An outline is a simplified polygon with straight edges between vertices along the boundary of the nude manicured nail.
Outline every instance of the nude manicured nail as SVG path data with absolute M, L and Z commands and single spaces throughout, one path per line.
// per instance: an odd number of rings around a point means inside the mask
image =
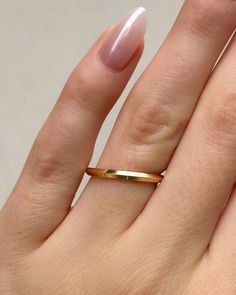
M 132 10 L 125 15 L 121 20 L 111 31 L 108 35 L 107 38 L 99 51 L 100 56 L 103 63 L 109 67 L 115 70 L 122 70 L 129 62 L 142 41 L 146 30 L 147 22 L 147 15 L 146 11 L 143 7 L 139 7 Z

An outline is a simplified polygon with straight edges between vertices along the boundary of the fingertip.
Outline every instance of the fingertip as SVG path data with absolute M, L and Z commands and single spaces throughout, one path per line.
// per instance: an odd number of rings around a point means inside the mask
M 147 21 L 146 10 L 142 8 L 138 7 L 127 14 L 112 28 L 107 36 L 104 41 L 98 53 L 99 57 L 104 64 L 111 69 L 115 71 L 122 71 L 132 59 L 134 54 L 139 47 L 141 42 L 143 41 L 146 30 Z

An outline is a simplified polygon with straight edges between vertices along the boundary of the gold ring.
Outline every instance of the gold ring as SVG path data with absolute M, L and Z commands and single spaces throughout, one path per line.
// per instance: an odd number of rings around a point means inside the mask
M 161 183 L 163 179 L 162 175 L 147 173 L 130 171 L 126 170 L 115 170 L 111 169 L 91 168 L 90 167 L 86 169 L 86 173 L 91 176 L 93 176 L 110 179 L 123 180 L 133 181 L 137 182 L 156 183 Z

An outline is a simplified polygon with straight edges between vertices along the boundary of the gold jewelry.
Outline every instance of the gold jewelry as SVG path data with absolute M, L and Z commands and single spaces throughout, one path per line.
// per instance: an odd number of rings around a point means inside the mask
M 163 176 L 156 174 L 147 173 L 130 171 L 126 170 L 114 170 L 110 169 L 92 168 L 86 168 L 86 173 L 91 176 L 94 176 L 104 178 L 122 180 L 151 183 L 159 183 L 163 180 Z

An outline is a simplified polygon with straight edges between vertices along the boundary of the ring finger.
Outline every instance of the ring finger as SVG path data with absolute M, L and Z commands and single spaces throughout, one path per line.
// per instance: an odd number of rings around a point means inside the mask
M 98 164 L 100 168 L 122 169 L 156 173 L 160 173 L 164 171 L 178 143 L 191 116 L 199 96 L 220 54 L 234 30 L 236 22 L 232 1 L 196 1 L 188 0 L 184 5 L 173 28 L 164 44 L 131 92 L 120 114 L 104 151 Z M 92 178 L 75 207 L 72 214 L 76 220 L 82 216 L 96 222 L 98 217 L 106 227 L 115 227 L 120 232 L 134 221 L 147 202 L 156 187 L 151 184 L 107 181 L 103 179 Z M 82 210 L 86 207 L 95 209 Z

